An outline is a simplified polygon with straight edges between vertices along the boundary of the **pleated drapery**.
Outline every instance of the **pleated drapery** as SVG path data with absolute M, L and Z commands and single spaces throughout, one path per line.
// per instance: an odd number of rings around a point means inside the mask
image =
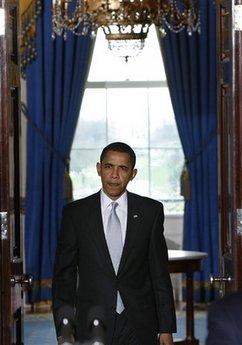
M 72 34 L 65 40 L 61 37 L 52 38 L 52 25 L 51 21 L 52 11 L 52 1 L 45 0 L 41 16 L 37 19 L 36 36 L 36 46 L 37 56 L 35 60 L 26 66 L 27 94 L 27 116 L 28 120 L 27 141 L 27 168 L 25 246 L 26 272 L 30 272 L 33 276 L 33 285 L 29 297 L 29 303 L 51 299 L 51 284 L 53 265 L 62 209 L 66 201 L 64 181 L 68 171 L 69 155 L 80 109 L 92 51 L 93 42 L 89 35 L 84 37 L 77 37 Z
M 214 299 L 215 292 L 209 282 L 209 273 L 218 274 L 219 268 L 218 208 L 217 137 L 216 53 L 216 10 L 214 2 L 209 0 L 200 1 L 201 27 L 201 34 L 194 33 L 190 36 L 184 31 L 179 34 L 168 32 L 166 37 L 160 40 L 166 73 L 172 102 L 179 134 L 184 152 L 185 160 L 185 171 L 183 183 L 188 184 L 183 189 L 185 199 L 184 222 L 184 237 L 183 250 L 203 251 L 209 253 L 204 262 L 203 271 L 195 274 L 196 299 L 201 301 Z

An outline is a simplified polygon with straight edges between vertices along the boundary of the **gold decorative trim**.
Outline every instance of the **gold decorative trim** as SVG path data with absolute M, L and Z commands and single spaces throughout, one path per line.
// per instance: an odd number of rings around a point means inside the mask
M 220 283 L 216 282 L 212 285 L 211 284 L 209 281 L 202 281 L 194 280 L 193 282 L 193 286 L 194 292 L 200 290 L 202 288 L 206 290 L 212 290 L 210 289 L 215 288 L 217 290 L 219 290 L 219 284 Z M 187 283 L 185 278 L 183 279 L 182 280 L 182 288 L 186 289 L 186 283 Z
M 52 287 L 52 280 L 50 279 L 43 279 L 41 280 L 34 280 L 31 286 L 32 291 L 33 290 L 36 290 L 48 288 L 51 289 Z
M 42 0 L 20 0 L 20 12 L 21 34 L 20 54 L 21 58 L 21 74 L 24 79 L 26 78 L 26 68 L 27 64 L 31 63 L 37 56 L 35 40 L 36 40 L 36 22 L 38 17 L 41 13 L 42 7 Z
M 42 301 L 34 302 L 31 304 L 32 310 L 32 312 L 39 313 L 41 313 L 48 312 L 48 313 L 52 311 L 52 301 L 50 300 L 44 300 Z

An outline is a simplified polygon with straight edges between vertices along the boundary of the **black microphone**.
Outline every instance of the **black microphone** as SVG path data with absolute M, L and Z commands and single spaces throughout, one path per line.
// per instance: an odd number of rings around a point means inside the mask
M 63 340 L 62 345 L 73 345 L 74 343 L 74 330 L 68 318 L 63 318 L 61 326 L 60 337 L 58 338 Z
M 106 326 L 106 324 L 103 310 L 101 307 L 95 306 L 90 309 L 88 316 L 88 321 L 91 343 L 91 344 L 96 345 L 104 345 Z

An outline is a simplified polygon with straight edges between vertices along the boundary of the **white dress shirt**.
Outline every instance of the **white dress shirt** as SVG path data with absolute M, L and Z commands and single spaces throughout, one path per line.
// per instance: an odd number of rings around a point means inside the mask
M 124 243 L 126 234 L 127 218 L 127 192 L 126 192 L 121 195 L 121 197 L 116 200 L 115 200 L 118 204 L 116 211 L 121 224 L 122 235 L 123 245 Z M 114 200 L 110 199 L 104 192 L 105 191 L 101 190 L 101 207 L 102 217 L 104 228 L 105 235 L 106 237 L 107 224 L 110 213 L 112 208 L 111 204 Z

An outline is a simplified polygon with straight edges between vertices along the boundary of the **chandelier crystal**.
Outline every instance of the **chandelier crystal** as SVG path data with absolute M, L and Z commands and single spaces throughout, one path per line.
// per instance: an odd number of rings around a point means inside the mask
M 160 29 L 161 33 L 165 36 L 167 28 L 176 34 L 185 29 L 190 36 L 195 31 L 200 31 L 200 20 L 198 0 L 53 0 L 53 14 L 52 18 L 53 32 L 53 38 L 57 35 L 63 35 L 66 40 L 68 30 L 79 36 L 86 35 L 90 30 L 94 36 L 98 28 L 102 28 L 107 39 L 109 48 L 119 56 L 123 56 L 126 58 L 139 54 L 142 49 L 150 27 L 153 24 Z

